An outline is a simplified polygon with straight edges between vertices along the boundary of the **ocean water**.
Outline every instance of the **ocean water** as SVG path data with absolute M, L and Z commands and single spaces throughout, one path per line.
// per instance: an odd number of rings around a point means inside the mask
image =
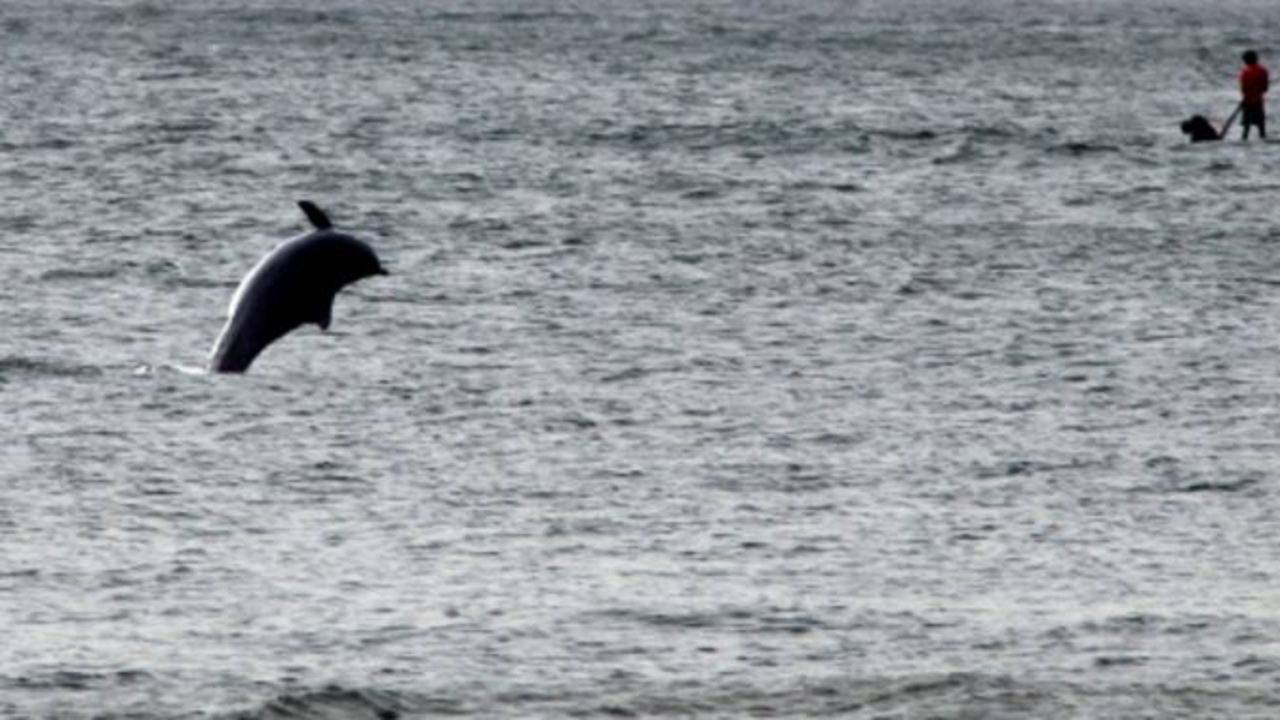
M 1280 9 L 1268 2 L 1164 0 L 470 2 L 7 0 L 0 9 L 0 440 L 0 718 L 397 718 L 460 717 L 1270 718 L 1280 715 L 1280 493 L 1280 153 L 1264 142 L 1187 145 L 1176 125 L 1194 112 L 1222 120 L 1234 104 L 1239 52 L 1251 46 L 1280 67 Z M 306 229 L 294 202 L 307 197 L 376 249 L 391 272 L 340 293 L 329 333 L 305 328 L 272 345 L 244 377 L 201 373 L 238 279 L 273 245 Z

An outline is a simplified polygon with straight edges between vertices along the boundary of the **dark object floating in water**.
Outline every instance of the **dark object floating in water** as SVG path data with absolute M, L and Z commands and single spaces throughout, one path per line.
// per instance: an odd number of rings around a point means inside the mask
M 1201 115 L 1195 115 L 1181 123 L 1181 131 L 1189 136 L 1191 142 L 1217 141 L 1223 139 L 1219 133 L 1205 117 Z

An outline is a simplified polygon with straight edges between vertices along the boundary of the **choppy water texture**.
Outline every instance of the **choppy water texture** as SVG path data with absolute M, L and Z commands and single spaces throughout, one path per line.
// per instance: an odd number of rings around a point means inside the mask
M 1187 146 L 1176 123 L 1196 111 L 1221 119 L 1232 106 L 1239 51 L 1252 44 L 1279 66 L 1280 12 L 1273 3 L 1126 2 L 377 2 L 96 2 L 9 0 L 0 45 L 0 405 L 0 714 L 15 717 L 982 717 L 1275 717 L 1280 711 L 1280 598 L 1276 474 L 1280 448 L 1280 154 L 1264 143 Z M 306 227 L 293 202 L 307 197 L 377 248 L 392 272 L 340 294 L 331 333 L 304 330 L 271 347 L 245 377 L 200 374 L 237 280 L 269 248 Z

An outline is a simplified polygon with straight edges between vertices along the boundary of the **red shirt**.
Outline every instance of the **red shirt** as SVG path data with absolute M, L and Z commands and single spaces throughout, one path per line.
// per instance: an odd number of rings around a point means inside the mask
M 1240 86 L 1244 102 L 1248 104 L 1260 104 L 1263 100 L 1263 94 L 1268 90 L 1269 82 L 1268 70 L 1260 64 L 1256 64 L 1246 65 L 1241 72 L 1239 78 Z

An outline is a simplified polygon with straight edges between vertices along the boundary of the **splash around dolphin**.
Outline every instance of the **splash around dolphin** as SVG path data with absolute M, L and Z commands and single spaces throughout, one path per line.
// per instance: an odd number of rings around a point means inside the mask
M 262 258 L 241 281 L 231 300 L 227 322 L 214 346 L 209 366 L 211 372 L 243 373 L 268 345 L 303 324 L 316 323 L 323 331 L 330 325 L 334 297 L 344 287 L 366 277 L 386 274 L 376 254 L 369 245 L 349 235 L 336 231 L 326 214 L 311 202 L 303 200 L 297 203 L 316 230 L 310 233 L 284 242 Z

